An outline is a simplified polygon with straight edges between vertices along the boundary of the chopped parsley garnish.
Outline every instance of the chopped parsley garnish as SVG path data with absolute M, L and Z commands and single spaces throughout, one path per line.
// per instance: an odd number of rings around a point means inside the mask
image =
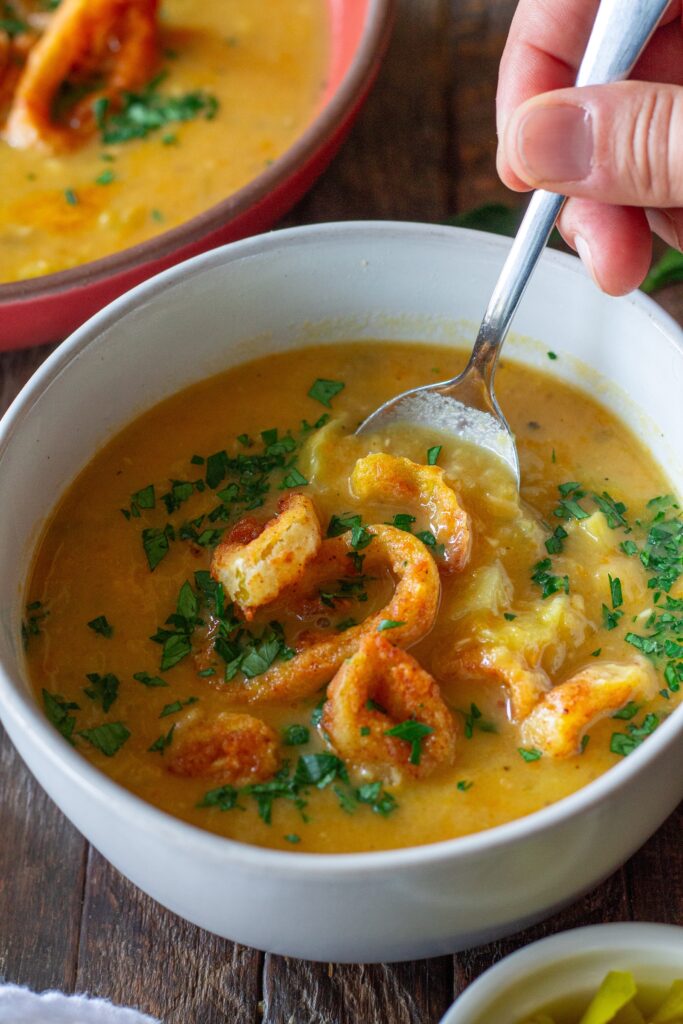
M 185 707 L 197 703 L 199 699 L 195 696 L 191 696 L 184 700 L 177 700 L 165 705 L 159 715 L 159 718 L 163 718 L 181 711 Z
M 548 553 L 552 555 L 561 553 L 563 549 L 563 541 L 569 536 L 563 526 L 559 525 L 553 532 L 551 536 L 545 542 L 545 546 Z
M 349 617 L 337 623 L 335 628 L 339 632 L 343 632 L 349 629 L 358 624 L 356 619 Z
M 612 606 L 615 609 L 619 608 L 623 603 L 623 598 L 621 582 L 618 577 L 613 578 L 612 576 L 608 574 L 608 578 L 610 587 Z
M 155 488 L 153 484 L 150 484 L 131 495 L 129 509 L 122 509 L 123 516 L 129 519 L 132 517 L 139 518 L 141 514 L 141 510 L 153 510 L 156 505 Z
M 283 838 L 288 842 L 292 844 L 297 844 L 301 841 L 301 837 L 297 834 L 292 833 L 286 834 Z
M 35 637 L 41 635 L 41 624 L 49 613 L 44 607 L 41 601 L 37 600 L 26 604 L 26 619 L 21 622 L 21 631 L 22 643 L 25 651 L 28 647 L 31 637 Z
M 113 634 L 113 628 L 107 619 L 105 615 L 100 615 L 87 623 L 87 626 L 97 634 L 106 638 L 111 638 Z
M 380 632 L 397 628 L 406 625 L 406 621 L 400 621 L 388 619 L 382 619 L 377 627 L 377 631 Z
M 549 597 L 554 593 L 562 591 L 569 594 L 569 579 L 567 575 L 561 576 L 556 575 L 551 572 L 552 566 L 552 562 L 549 557 L 538 562 L 533 568 L 531 578 L 534 583 L 541 587 L 543 600 Z
M 635 717 L 640 709 L 640 705 L 631 700 L 628 704 L 611 716 L 613 719 L 626 720 L 630 720 Z
M 161 496 L 167 512 L 170 515 L 179 509 L 182 504 L 188 500 L 194 494 L 195 490 L 200 491 L 204 490 L 204 482 L 200 480 L 198 481 L 190 481 L 172 480 L 170 490 Z
M 114 674 L 110 673 L 103 675 L 96 673 L 89 673 L 85 675 L 91 685 L 84 688 L 84 692 L 92 701 L 100 703 L 104 712 L 107 713 L 117 698 L 119 686 L 119 680 Z
M 658 715 L 651 713 L 646 715 L 640 726 L 630 722 L 625 733 L 616 733 L 612 734 L 610 745 L 611 752 L 621 756 L 627 756 L 635 750 L 647 737 L 653 733 L 660 723 L 660 719 Z
M 103 724 L 89 729 L 80 730 L 78 734 L 107 757 L 113 757 L 129 738 L 131 734 L 127 727 L 121 722 Z
M 442 445 L 431 446 L 427 451 L 427 464 L 431 466 L 436 465 L 440 454 L 442 450 Z
M 504 612 L 504 619 L 507 621 L 513 621 L 516 619 L 517 615 L 513 613 L 508 612 Z
M 589 518 L 589 513 L 581 506 L 576 498 L 563 498 L 559 503 L 557 507 L 553 510 L 553 515 L 559 518 L 567 520 L 572 518 L 578 520 Z
M 401 739 L 411 744 L 411 749 L 409 761 L 412 765 L 419 765 L 421 760 L 422 742 L 434 731 L 433 727 L 424 724 L 413 719 L 409 719 L 385 731 L 385 735 Z
M 464 732 L 466 740 L 472 739 L 476 729 L 486 733 L 497 733 L 496 726 L 491 722 L 483 718 L 482 713 L 476 704 L 471 703 L 469 711 L 460 709 L 456 709 L 464 717 Z
M 468 780 L 459 780 L 456 785 L 456 789 L 461 792 L 466 792 L 473 787 L 474 783 Z
M 536 748 L 518 748 L 518 752 L 525 762 L 531 762 L 538 761 L 542 756 L 542 752 Z
M 611 529 L 615 529 L 619 527 L 629 527 L 624 515 L 627 510 L 623 502 L 615 501 L 607 492 L 603 492 L 602 495 L 592 494 L 593 500 L 605 517 L 608 525 Z
M 151 133 L 171 123 L 186 122 L 201 116 L 206 120 L 211 120 L 217 115 L 218 101 L 214 96 L 202 90 L 196 90 L 180 95 L 161 94 L 159 87 L 167 75 L 163 71 L 138 92 L 122 92 L 123 103 L 120 109 L 112 111 L 106 98 L 98 98 L 93 105 L 93 111 L 104 145 L 120 143 L 147 136 Z
M 425 544 L 432 552 L 435 557 L 443 557 L 445 550 L 445 545 L 442 543 L 437 543 L 436 537 L 428 530 L 416 532 L 415 536 Z M 395 514 L 393 521 L 387 525 L 392 525 L 396 528 L 408 533 L 412 533 L 412 526 L 416 521 L 415 517 L 404 513 Z
M 146 672 L 133 673 L 133 678 L 138 682 L 145 686 L 150 688 L 163 687 L 167 687 L 169 684 L 164 680 L 158 676 L 153 676 Z
M 286 489 L 304 486 L 308 485 L 309 482 L 297 468 L 293 467 L 286 475 L 283 479 L 279 489 Z
M 304 745 L 308 743 L 310 739 L 310 732 L 307 726 L 297 724 L 287 726 L 283 733 L 283 743 L 287 746 L 295 746 Z
M 95 180 L 95 184 L 99 186 L 105 186 L 111 184 L 116 180 L 116 176 L 113 170 L 107 167 Z
M 617 627 L 624 612 L 615 610 L 610 610 L 603 602 L 602 607 L 602 613 L 603 625 L 607 631 L 611 631 Z
M 161 659 L 160 670 L 165 671 L 173 667 L 192 651 L 191 635 L 198 625 L 203 624 L 198 614 L 199 604 L 197 597 L 188 581 L 185 581 L 180 589 L 176 606 L 176 612 L 167 619 L 165 625 L 174 627 L 172 629 L 160 628 L 150 639 L 163 646 Z
M 76 722 L 76 718 L 68 712 L 81 709 L 76 702 L 67 701 L 60 695 L 50 693 L 45 689 L 41 689 L 46 716 L 53 726 L 73 745 L 73 733 Z
M 71 188 L 67 188 L 64 192 L 65 199 L 68 205 L 74 206 L 79 204 L 79 199 L 77 193 Z
M 331 400 L 344 389 L 345 385 L 343 382 L 318 378 L 315 381 L 308 392 L 308 396 L 318 401 L 327 408 L 331 408 Z
M 169 731 L 165 734 L 160 735 L 152 744 L 148 749 L 148 752 L 157 752 L 163 755 L 165 751 L 172 743 L 175 729 L 177 723 L 173 723 Z
M 548 351 L 547 354 L 548 358 L 553 361 L 558 359 L 558 357 L 556 353 L 552 351 Z
M 393 521 L 388 525 L 392 525 L 396 528 L 408 533 L 412 533 L 412 524 L 416 522 L 416 517 L 405 513 L 399 513 L 394 516 Z
M 154 570 L 168 553 L 169 549 L 169 542 L 175 539 L 175 532 L 171 524 L 167 524 L 164 529 L 152 528 L 147 528 L 142 531 L 142 542 L 150 571 Z

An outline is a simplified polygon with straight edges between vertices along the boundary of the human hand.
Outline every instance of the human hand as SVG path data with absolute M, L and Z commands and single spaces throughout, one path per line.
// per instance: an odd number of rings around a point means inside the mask
M 587 42 L 599 0 L 519 0 L 501 63 L 497 97 L 498 171 L 505 184 L 517 191 L 540 187 L 572 197 L 563 208 L 558 225 L 567 243 L 575 248 L 601 288 L 612 295 L 623 294 L 640 285 L 651 261 L 651 230 L 679 250 L 683 244 L 683 0 L 673 1 L 628 82 L 577 89 L 572 87 Z

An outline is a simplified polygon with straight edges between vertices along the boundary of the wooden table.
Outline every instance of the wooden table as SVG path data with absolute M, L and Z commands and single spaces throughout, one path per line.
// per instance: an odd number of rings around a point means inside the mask
M 268 955 L 221 940 L 182 921 L 153 902 L 122 877 L 80 836 L 33 781 L 7 739 L 0 739 L 0 977 L 38 989 L 50 987 L 87 992 L 137 1007 L 174 1024 L 435 1024 L 458 993 L 494 960 L 538 937 L 577 925 L 631 919 L 683 923 L 683 812 L 681 808 L 634 858 L 596 890 L 543 925 L 490 946 L 435 960 L 368 966 L 314 964 Z M 288 218 L 288 225 L 335 219 L 376 218 L 440 221 L 459 211 L 487 201 L 511 201 L 495 175 L 493 110 L 497 65 L 514 5 L 513 0 L 400 0 L 395 37 L 378 85 L 342 153 L 320 183 Z M 44 349 L 0 356 L 0 412 L 49 352 Z M 673 288 L 660 297 L 670 311 L 683 315 L 683 290 Z

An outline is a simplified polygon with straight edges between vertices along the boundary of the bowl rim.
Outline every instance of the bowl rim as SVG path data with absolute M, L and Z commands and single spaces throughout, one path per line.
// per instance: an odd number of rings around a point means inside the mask
M 42 756 L 92 800 L 105 803 L 132 822 L 137 831 L 170 840 L 192 851 L 199 844 L 205 857 L 223 862 L 227 859 L 262 870 L 272 869 L 293 877 L 303 871 L 310 875 L 342 877 L 362 871 L 367 876 L 394 868 L 453 862 L 493 848 L 500 850 L 577 817 L 609 799 L 612 794 L 667 749 L 678 743 L 683 747 L 683 703 L 678 706 L 645 743 L 586 786 L 540 810 L 486 830 L 438 842 L 381 851 L 342 853 L 311 853 L 261 847 L 225 837 L 189 823 L 143 800 L 109 777 L 69 745 L 50 724 L 32 694 L 20 691 L 6 670 L 0 648 L 0 719 L 8 719 L 30 737 Z M 147 279 L 106 306 L 82 325 L 41 364 L 0 419 L 0 467 L 7 447 L 42 394 L 107 330 L 125 315 L 155 299 L 167 289 L 214 268 L 291 247 L 348 238 L 358 242 L 383 236 L 395 243 L 438 241 L 452 245 L 455 239 L 488 249 L 500 263 L 513 240 L 502 236 L 452 226 L 393 221 L 347 221 L 293 227 L 250 237 L 200 254 Z M 612 301 L 633 305 L 646 314 L 676 353 L 683 360 L 683 328 L 647 295 L 639 292 Z M 541 258 L 545 264 L 584 278 L 589 276 L 577 257 L 546 249 Z
M 595 953 L 624 950 L 633 951 L 643 950 L 656 946 L 677 947 L 678 958 L 683 958 L 683 926 L 651 922 L 626 921 L 611 923 L 603 923 L 580 927 L 546 936 L 516 950 L 488 968 L 459 995 L 441 1020 L 440 1024 L 465 1024 L 465 1020 L 459 1021 L 460 1012 L 476 1014 L 486 1010 L 490 999 L 504 994 L 507 989 L 524 975 L 531 978 L 537 973 L 554 964 Z
M 304 130 L 276 160 L 243 186 L 186 221 L 136 244 L 65 270 L 12 282 L 0 283 L 0 306 L 43 299 L 83 287 L 89 287 L 111 277 L 132 271 L 171 256 L 180 249 L 199 242 L 213 231 L 236 219 L 280 187 L 312 158 L 334 132 L 336 126 L 343 124 L 372 78 L 374 65 L 388 43 L 395 14 L 397 0 L 367 0 L 368 10 L 359 43 L 345 74 L 334 93 L 321 109 L 314 113 Z

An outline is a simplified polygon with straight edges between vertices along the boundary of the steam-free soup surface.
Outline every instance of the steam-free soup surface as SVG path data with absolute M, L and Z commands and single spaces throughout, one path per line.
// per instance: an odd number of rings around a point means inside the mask
M 192 217 L 230 195 L 258 175 L 291 145 L 312 117 L 323 91 L 327 56 L 328 26 L 324 0 L 164 0 L 160 15 L 161 42 L 157 72 L 163 76 L 157 91 L 162 97 L 182 100 L 199 93 L 208 104 L 185 122 L 174 121 L 144 137 L 107 144 L 100 133 L 64 152 L 46 153 L 38 148 L 14 149 L 0 139 L 0 283 L 61 271 L 137 244 Z
M 634 702 L 586 729 L 580 748 L 569 757 L 552 757 L 523 741 L 506 682 L 484 670 L 461 672 L 461 652 L 496 646 L 515 653 L 557 685 L 595 664 L 630 664 L 644 655 L 626 635 L 648 637 L 657 627 L 651 575 L 640 560 L 652 518 L 677 522 L 667 482 L 647 451 L 616 418 L 585 394 L 548 375 L 506 361 L 499 373 L 497 394 L 517 436 L 522 472 L 521 503 L 498 461 L 429 433 L 401 430 L 363 444 L 351 435 L 358 421 L 386 398 L 421 382 L 451 377 L 463 362 L 452 350 L 423 344 L 349 343 L 271 355 L 192 387 L 144 414 L 99 451 L 61 501 L 38 547 L 26 594 L 27 659 L 36 694 L 57 727 L 100 769 L 151 803 L 193 824 L 250 843 L 306 851 L 360 851 L 429 843 L 486 829 L 545 807 L 613 768 L 651 733 L 678 700 L 681 663 L 658 659 L 654 699 Z M 308 611 L 272 603 L 241 626 L 241 657 L 250 656 L 248 679 L 215 650 L 207 634 L 215 609 L 205 591 L 212 548 L 245 513 L 265 522 L 285 495 L 298 492 L 312 498 L 325 534 L 335 517 L 361 516 L 361 524 L 391 523 L 420 536 L 431 558 L 443 559 L 429 520 L 419 508 L 358 501 L 348 483 L 354 464 L 370 450 L 396 452 L 418 463 L 437 462 L 471 519 L 472 551 L 462 572 L 442 572 L 439 610 L 433 630 L 409 651 L 435 679 L 457 727 L 455 763 L 422 779 L 358 776 L 332 765 L 331 776 L 287 789 L 303 757 L 331 751 L 319 726 L 325 687 L 301 699 L 247 704 L 233 697 L 243 684 L 258 688 L 260 668 L 287 663 L 308 631 L 338 636 L 384 606 L 396 583 L 387 571 L 365 580 L 345 591 L 338 579 L 318 588 L 323 601 Z M 178 776 L 167 769 L 187 730 L 228 709 L 256 715 L 281 735 L 282 785 L 277 793 L 221 792 L 220 780 Z M 183 612 L 192 593 L 196 615 L 183 656 L 163 670 L 170 634 L 186 628 L 174 614 L 185 583 Z

